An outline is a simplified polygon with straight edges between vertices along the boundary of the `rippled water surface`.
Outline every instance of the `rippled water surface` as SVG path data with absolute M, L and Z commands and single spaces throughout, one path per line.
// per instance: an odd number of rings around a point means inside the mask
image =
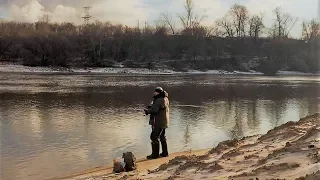
M 169 93 L 171 104 L 171 125 L 167 132 L 169 148 L 170 152 L 211 148 L 223 140 L 266 132 L 270 129 L 291 120 L 295 121 L 302 117 L 319 111 L 319 96 L 320 81 L 318 76 L 285 76 L 271 77 L 255 76 L 189 75 L 173 76 L 169 75 L 157 76 L 91 75 L 43 74 L 19 74 L 1 73 L 0 78 L 0 121 L 1 179 L 43 179 L 66 175 L 90 168 L 111 164 L 113 158 L 120 156 L 125 151 L 133 151 L 138 158 L 144 157 L 151 151 L 149 136 L 151 130 L 148 124 L 148 117 L 143 115 L 142 110 L 145 104 L 150 103 L 154 87 L 163 86 Z

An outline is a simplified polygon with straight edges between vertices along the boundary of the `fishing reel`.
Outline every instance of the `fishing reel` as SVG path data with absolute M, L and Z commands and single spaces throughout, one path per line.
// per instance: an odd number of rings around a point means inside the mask
M 145 111 L 144 109 L 145 115 L 148 115 L 147 110 L 148 109 L 152 107 L 153 101 L 151 101 L 151 102 L 148 106 L 147 104 Z

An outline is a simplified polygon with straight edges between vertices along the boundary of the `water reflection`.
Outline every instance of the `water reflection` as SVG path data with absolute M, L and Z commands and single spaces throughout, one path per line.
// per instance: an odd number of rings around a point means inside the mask
M 282 77 L 276 78 L 254 77 L 206 76 L 98 76 L 34 75 L 27 75 L 7 74 L 0 77 L 0 94 L 1 172 L 0 176 L 6 179 L 40 179 L 67 174 L 102 165 L 110 164 L 113 158 L 119 156 L 125 151 L 134 151 L 137 157 L 143 157 L 150 152 L 148 117 L 142 115 L 141 110 L 146 103 L 150 102 L 152 92 L 154 87 L 160 85 L 169 91 L 171 102 L 171 125 L 168 131 L 169 148 L 171 152 L 212 147 L 222 140 L 265 132 L 274 127 L 291 120 L 297 120 L 302 117 L 319 111 L 319 81 L 312 77 Z

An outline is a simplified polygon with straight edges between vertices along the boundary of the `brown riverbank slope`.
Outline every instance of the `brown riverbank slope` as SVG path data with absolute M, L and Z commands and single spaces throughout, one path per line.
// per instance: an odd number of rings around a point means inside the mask
M 285 179 L 289 180 L 293 179 L 304 180 L 320 180 L 320 114 L 315 114 L 301 119 L 297 122 L 289 122 L 271 130 L 267 134 L 248 137 L 243 138 L 239 140 L 232 140 L 221 142 L 215 149 L 199 151 L 193 153 L 187 152 L 175 154 L 168 158 L 159 159 L 151 161 L 143 161 L 138 164 L 139 169 L 135 172 L 124 173 L 116 175 L 111 174 L 111 168 L 97 169 L 94 171 L 90 171 L 68 177 L 65 179 L 80 179 L 93 180 L 116 179 L 207 179 L 227 179 L 242 180 L 257 179 L 261 180 L 268 179 Z

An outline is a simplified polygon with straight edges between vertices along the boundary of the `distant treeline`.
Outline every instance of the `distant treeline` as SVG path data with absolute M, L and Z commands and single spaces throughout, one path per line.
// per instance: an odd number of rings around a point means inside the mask
M 6 21 L 0 21 L 0 60 L 20 62 L 29 66 L 56 66 L 109 67 L 120 61 L 127 67 L 139 67 L 156 68 L 160 65 L 180 70 L 193 69 L 205 70 L 209 69 L 240 70 L 245 71 L 251 69 L 263 72 L 267 74 L 273 74 L 281 69 L 305 72 L 312 72 L 319 71 L 320 27 L 319 22 L 313 20 L 302 24 L 303 33 L 301 39 L 290 39 L 290 32 L 298 20 L 283 12 L 278 8 L 274 10 L 275 21 L 272 27 L 266 28 L 263 23 L 263 15 L 249 15 L 246 6 L 234 4 L 223 18 L 217 20 L 214 27 L 208 27 L 201 25 L 205 15 L 196 14 L 192 0 L 186 0 L 185 13 L 177 16 L 182 25 L 181 29 L 177 29 L 173 26 L 174 18 L 168 13 L 162 13 L 154 26 L 146 25 L 142 27 L 131 27 L 109 23 L 96 22 L 84 25 L 75 25 L 71 23 L 65 23 L 59 24 L 50 22 L 48 17 L 35 23 L 22 23 Z

